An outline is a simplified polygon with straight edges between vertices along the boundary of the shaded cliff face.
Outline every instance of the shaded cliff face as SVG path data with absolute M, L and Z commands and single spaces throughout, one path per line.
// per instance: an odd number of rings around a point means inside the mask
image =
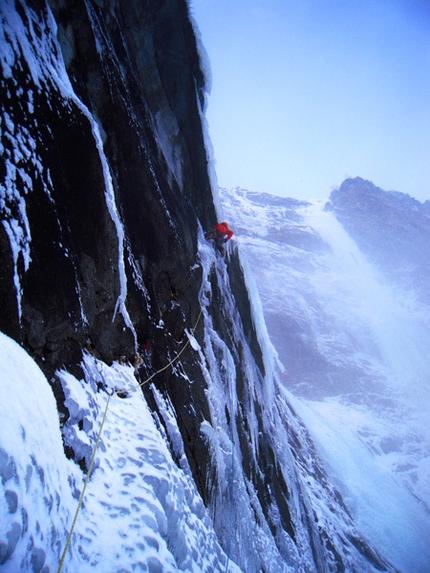
M 204 81 L 186 2 L 121 2 L 106 3 L 62 2 L 2 3 L 3 76 L 1 83 L 3 161 L 2 165 L 1 290 L 3 296 L 0 329 L 23 344 L 50 379 L 62 410 L 63 396 L 55 369 L 63 367 L 78 374 L 84 348 L 107 363 L 120 359 L 134 363 L 136 356 L 148 352 L 153 370 L 165 365 L 177 350 L 186 328 L 194 326 L 199 312 L 198 296 L 202 277 L 196 261 L 198 224 L 207 228 L 216 218 L 212 199 L 200 113 L 204 102 Z M 182 418 L 188 456 L 202 459 L 201 477 L 196 480 L 204 488 L 205 457 L 197 422 L 183 410 L 193 402 L 200 421 L 207 411 L 203 385 L 193 393 L 181 384 L 171 397 Z M 157 380 L 161 386 L 175 387 L 175 377 L 168 373 Z M 142 376 L 152 373 L 146 367 L 141 370 Z
M 159 436 L 180 473 L 189 470 L 221 545 L 227 552 L 233 527 L 237 542 L 230 555 L 246 571 L 372 571 L 388 567 L 360 536 L 338 492 L 329 483 L 307 433 L 278 387 L 272 353 L 249 289 L 239 252 L 233 246 L 226 260 L 217 257 L 200 233 L 216 220 L 201 118 L 204 101 L 204 81 L 186 1 L 52 1 L 49 6 L 41 1 L 11 1 L 1 3 L 1 142 L 4 161 L 0 170 L 1 198 L 1 292 L 4 302 L 0 318 L 0 329 L 21 344 L 47 375 L 63 414 L 63 437 L 68 453 L 85 469 L 89 461 L 65 435 L 81 432 L 93 444 L 97 415 L 104 402 L 102 370 L 114 361 L 141 363 L 135 375 L 140 382 L 163 367 L 154 386 L 144 388 L 144 397 L 151 410 Z M 79 397 L 83 386 L 95 405 L 80 418 L 63 401 L 70 384 Z M 94 373 L 82 366 L 83 351 L 91 353 Z M 64 541 L 66 531 L 55 531 L 52 551 L 58 557 L 57 537 Z M 195 326 L 195 344 L 184 348 L 184 341 Z M 164 368 L 180 351 L 180 358 L 173 368 Z M 16 545 L 2 556 L 8 560 L 19 540 L 14 538 Z M 24 523 L 20 525 L 21 538 L 28 534 Z M 170 535 L 156 532 L 167 543 Z
M 51 16 L 43 2 L 24 12 L 17 3 L 17 13 L 24 15 L 21 24 L 12 21 L 24 46 L 6 61 L 2 86 L 3 118 L 2 143 L 4 150 L 2 181 L 6 191 L 1 232 L 5 303 L 1 328 L 23 342 L 50 375 L 60 365 L 70 366 L 78 361 L 80 349 L 86 345 L 108 362 L 123 355 L 130 360 L 137 350 L 136 341 L 150 340 L 160 318 L 179 331 L 185 315 L 192 320 L 195 314 L 192 309 L 200 281 L 190 269 L 195 259 L 198 218 L 207 227 L 215 218 L 207 172 L 207 163 L 199 112 L 203 99 L 203 78 L 185 2 L 112 3 L 106 7 L 78 2 L 66 2 L 53 5 L 69 77 L 65 73 L 55 40 L 46 35 Z M 182 313 L 170 308 L 172 298 L 180 299 Z M 14 12 L 5 6 L 6 18 Z M 146 292 L 140 287 L 144 277 Z

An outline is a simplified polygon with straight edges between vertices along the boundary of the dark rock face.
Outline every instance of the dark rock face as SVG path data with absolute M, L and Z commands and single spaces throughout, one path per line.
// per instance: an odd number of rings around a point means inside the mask
M 216 218 L 210 186 L 200 113 L 204 102 L 204 80 L 186 1 L 88 3 L 76 1 L 32 2 L 30 9 L 25 3 L 4 4 L 5 21 L 26 48 L 15 47 L 14 57 L 4 62 L 1 83 L 3 160 L 0 170 L 2 224 L 0 228 L 2 307 L 0 317 L 0 329 L 24 345 L 51 380 L 61 405 L 61 393 L 55 380 L 55 370 L 62 367 L 78 372 L 83 349 L 87 349 L 106 362 L 123 358 L 131 362 L 144 345 L 150 348 L 154 370 L 166 364 L 178 348 L 186 327 L 191 328 L 197 320 L 201 271 L 195 266 L 198 224 L 207 228 Z M 192 391 L 181 384 L 172 393 L 172 402 L 182 414 L 184 438 L 190 458 L 205 460 L 197 422 L 183 410 L 193 403 L 201 421 L 208 411 L 203 386 Z M 171 374 L 158 377 L 166 392 L 176 387 Z M 57 23 L 59 44 L 54 40 L 51 8 Z M 197 472 L 204 489 L 204 460 Z M 190 357 L 189 370 L 201 376 Z
M 116 307 L 122 290 L 118 259 L 123 257 L 128 288 L 126 306 L 140 341 L 151 340 L 154 324 L 162 319 L 177 330 L 184 318 L 170 309 L 172 295 L 184 304 L 183 314 L 194 319 L 193 306 L 199 282 L 190 270 L 195 258 L 198 216 L 206 227 L 214 218 L 199 111 L 203 98 L 203 77 L 185 2 L 115 2 L 106 7 L 78 2 L 51 2 L 59 26 L 58 35 L 75 92 L 100 122 L 104 148 L 112 174 L 112 198 L 121 208 L 120 218 L 124 231 L 123 245 L 106 202 L 106 171 L 90 119 L 69 90 L 68 98 L 50 73 L 47 61 L 42 61 L 38 86 L 23 56 L 14 63 L 14 76 L 2 78 L 3 110 L 9 120 L 2 138 L 6 160 L 2 177 L 6 189 L 12 178 L 6 170 L 17 169 L 23 180 L 16 179 L 16 194 L 7 196 L 3 211 L 2 243 L 2 265 L 4 297 L 0 328 L 25 344 L 50 376 L 58 366 L 77 364 L 81 348 L 87 346 L 108 362 L 123 355 L 131 360 L 137 350 L 130 326 Z M 4 233 L 5 225 L 14 218 L 23 229 L 30 221 L 31 234 L 20 253 L 11 253 Z M 50 13 L 43 2 L 35 6 L 33 25 L 46 32 Z M 14 139 L 21 132 L 22 145 L 35 148 L 15 162 Z M 11 280 L 13 273 L 19 282 L 20 297 L 12 295 Z M 25 208 L 19 212 L 18 195 L 24 198 Z M 142 278 L 149 287 L 147 294 L 141 291 Z M 15 133 L 6 131 L 13 124 Z
M 429 246 L 430 242 L 430 213 L 428 200 L 423 204 L 408 195 L 398 192 L 385 192 L 370 182 L 357 177 L 343 182 L 339 189 L 332 192 L 327 208 L 332 209 L 337 218 L 371 261 L 376 263 L 389 276 L 405 288 L 414 287 L 428 304 L 429 301 L 429 284 L 424 278 L 430 276 Z

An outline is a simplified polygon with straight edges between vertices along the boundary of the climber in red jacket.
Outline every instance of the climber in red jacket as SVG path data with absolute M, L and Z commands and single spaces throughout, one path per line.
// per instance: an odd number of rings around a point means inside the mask
M 225 251 L 224 244 L 226 241 L 230 240 L 234 233 L 228 226 L 229 225 L 225 222 L 215 224 L 210 231 L 205 234 L 205 239 L 209 240 L 214 239 L 214 244 L 219 251 L 222 257 L 225 255 Z

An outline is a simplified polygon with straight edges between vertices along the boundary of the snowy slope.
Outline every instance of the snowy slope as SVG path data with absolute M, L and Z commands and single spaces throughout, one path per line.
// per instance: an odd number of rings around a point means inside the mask
M 113 397 L 107 415 L 92 477 L 87 488 L 83 506 L 78 518 L 70 549 L 64 561 L 64 571 L 108 571 L 131 570 L 168 571 L 213 571 L 227 560 L 218 542 L 206 510 L 193 484 L 185 459 L 181 457 L 182 469 L 175 464 L 159 426 L 151 415 L 141 392 L 132 390 L 126 398 Z M 3 390 L 6 379 L 12 390 L 1 403 L 1 419 L 9 430 L 1 434 L 2 513 L 1 554 L 2 571 L 56 571 L 72 523 L 84 476 L 75 464 L 65 458 L 54 398 L 46 380 L 36 365 L 14 341 L 1 334 L 1 379 Z M 89 440 L 98 433 L 108 397 L 106 391 L 94 392 L 97 383 L 102 379 L 108 388 L 137 388 L 132 367 L 115 364 L 110 368 L 87 355 L 85 361 L 87 376 L 85 381 L 79 381 L 70 374 L 62 373 L 68 406 L 73 414 L 68 423 L 69 430 L 74 429 L 68 440 L 70 447 L 88 449 L 91 456 L 94 443 Z M 239 571 L 232 562 L 228 570 Z
M 360 527 L 403 572 L 429 571 L 430 566 L 429 540 L 430 536 L 430 434 L 427 421 L 430 414 L 430 391 L 428 383 L 430 375 L 430 310 L 415 294 L 390 280 L 361 251 L 332 213 L 324 209 L 325 203 L 307 204 L 236 189 L 221 191 L 226 216 L 236 231 L 236 240 L 245 252 L 256 278 L 270 335 L 283 365 L 283 384 L 291 393 L 291 400 L 308 427 L 324 458 L 329 474 L 341 491 Z

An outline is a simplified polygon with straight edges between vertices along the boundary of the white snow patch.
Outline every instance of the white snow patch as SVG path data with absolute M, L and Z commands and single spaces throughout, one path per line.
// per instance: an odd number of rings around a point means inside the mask
M 219 544 L 210 519 L 196 488 L 184 458 L 180 469 L 173 460 L 164 435 L 149 409 L 141 392 L 128 392 L 126 398 L 112 396 L 96 458 L 97 462 L 88 485 L 63 569 L 64 573 L 102 571 L 116 573 L 139 570 L 166 572 L 181 571 L 210 573 L 224 567 L 228 559 Z M 0 381 L 3 399 L 0 404 L 0 416 L 4 423 L 0 438 L 0 470 L 2 478 L 0 489 L 0 557 L 3 571 L 8 573 L 41 571 L 44 566 L 56 572 L 74 514 L 84 476 L 75 464 L 65 458 L 54 397 L 44 375 L 18 344 L 0 333 Z M 79 380 L 64 371 L 59 373 L 71 415 L 66 425 L 79 429 L 68 444 L 78 452 L 84 441 L 92 452 L 109 394 L 97 388 L 101 381 L 109 388 L 137 388 L 132 368 L 116 364 L 110 367 L 87 355 L 84 362 L 85 380 Z M 172 428 L 177 423 L 167 404 L 158 396 L 159 404 Z M 177 452 L 181 447 L 180 431 L 176 428 Z M 229 571 L 239 573 L 239 568 L 230 560 Z

